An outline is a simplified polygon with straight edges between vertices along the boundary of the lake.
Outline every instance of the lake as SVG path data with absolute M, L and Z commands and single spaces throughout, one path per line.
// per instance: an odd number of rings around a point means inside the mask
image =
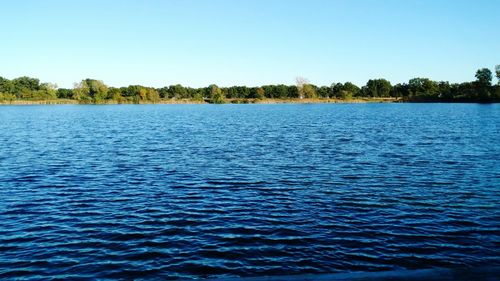
M 89 278 L 154 278 L 161 279 L 225 277 L 439 268 L 462 268 L 500 265 L 500 104 L 280 104 L 276 105 L 132 105 L 0 106 L 0 278 Z

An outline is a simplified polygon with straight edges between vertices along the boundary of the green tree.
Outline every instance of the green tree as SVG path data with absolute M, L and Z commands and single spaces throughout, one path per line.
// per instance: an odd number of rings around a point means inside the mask
M 75 85 L 74 90 L 74 95 L 75 99 L 85 103 L 91 102 L 96 103 L 101 103 L 107 98 L 108 88 L 102 81 L 93 79 L 86 79 Z
M 310 84 L 304 84 L 303 87 L 303 94 L 305 98 L 309 98 L 309 99 L 313 98 L 317 98 L 316 89 L 316 87 L 314 85 Z
M 275 89 L 274 97 L 276 98 L 285 99 L 283 98 L 288 98 L 289 96 L 288 86 L 281 84 L 280 84 L 276 86 Z
M 489 69 L 485 68 L 484 68 L 477 70 L 475 77 L 476 77 L 477 93 L 477 97 L 481 100 L 487 100 L 489 99 L 491 95 L 491 91 L 492 73 Z
M 8 93 L 4 93 L 0 92 L 0 101 L 3 102 L 9 102 L 9 103 L 16 99 L 16 96 L 14 94 Z
M 389 97 L 392 89 L 392 86 L 390 82 L 384 79 L 372 79 L 367 82 L 367 83 L 365 87 L 363 87 L 363 94 L 364 96 L 375 97 Z
M 179 84 L 175 84 L 177 85 L 173 85 L 169 86 L 168 91 L 168 96 L 172 98 L 179 99 L 183 99 L 188 98 L 188 92 L 186 88 Z
M 438 84 L 434 81 L 431 80 L 427 78 L 414 78 L 410 80 L 409 81 L 408 86 L 410 97 L 414 97 L 422 99 L 429 98 L 437 98 L 438 96 Z
M 477 83 L 483 86 L 491 86 L 492 77 L 492 73 L 489 69 L 485 68 L 484 68 L 477 70 L 477 71 L 475 75 Z
M 341 93 L 343 86 L 343 84 L 341 83 L 332 83 L 330 87 L 330 89 L 331 97 L 336 98 L 340 98 Z
M 146 88 L 142 87 L 140 87 L 138 91 L 138 96 L 141 101 L 143 101 L 147 100 L 147 94 L 148 92 Z
M 147 100 L 148 100 L 154 103 L 157 103 L 160 99 L 159 93 L 153 88 L 147 88 L 146 96 Z
M 163 87 L 156 90 L 159 92 L 160 97 L 166 99 L 170 98 L 170 96 L 169 87 Z
M 265 94 L 265 90 L 261 87 L 260 87 L 256 89 L 256 99 L 264 99 L 266 97 Z
M 123 103 L 124 99 L 124 97 L 123 97 L 120 89 L 118 88 L 111 87 L 108 92 L 108 96 L 107 98 L 115 101 L 119 104 Z
M 232 86 L 227 89 L 227 98 L 233 99 L 235 98 L 239 98 L 238 88 L 236 86 Z
M 497 80 L 497 85 L 500 85 L 500 65 L 496 65 L 495 67 L 495 71 Z
M 160 94 L 158 90 L 154 88 L 141 86 L 142 85 L 130 85 L 127 87 L 123 87 L 119 89 L 120 92 L 123 97 L 134 103 L 139 103 L 142 101 L 150 101 L 154 103 L 158 102 L 160 99 Z M 120 99 L 116 92 L 107 96 L 110 98 L 116 98 Z M 114 88 L 113 91 L 117 91 Z M 159 90 L 161 91 L 163 89 L 163 88 Z
M 453 88 L 453 95 L 455 99 L 460 100 L 474 100 L 478 98 L 477 95 L 477 87 L 476 83 L 472 82 L 463 82 L 465 83 L 456 84 Z
M 14 89 L 14 85 L 13 85 L 12 81 L 9 80 L 5 78 L 1 77 L 0 78 L 0 92 L 5 93 L 3 94 L 8 93 L 13 94 L 15 93 Z
M 25 76 L 11 80 L 11 84 L 12 89 L 11 87 L 10 93 L 15 94 L 17 98 L 19 98 L 32 99 L 34 96 L 34 92 L 41 90 L 40 87 L 40 80 L 38 79 Z
M 392 97 L 401 98 L 407 98 L 409 95 L 409 88 L 407 84 L 405 83 L 401 84 L 400 82 L 392 87 L 391 94 Z
M 341 98 L 345 100 L 349 100 L 353 98 L 353 93 L 350 91 L 345 90 L 341 90 L 340 97 Z
M 129 98 L 135 98 L 140 99 L 140 94 L 139 92 L 141 88 L 143 88 L 142 86 L 138 85 L 129 85 L 128 87 L 124 87 L 120 88 L 120 90 L 122 94 L 122 96 Z
M 211 103 L 218 104 L 226 103 L 225 102 L 225 97 L 222 91 L 217 85 L 213 84 L 213 85 L 208 86 Z
M 15 90 L 20 91 L 23 89 L 26 89 L 31 91 L 35 91 L 40 89 L 40 80 L 36 78 L 26 77 L 28 76 L 24 76 L 12 80 Z
M 450 101 L 454 98 L 451 86 L 449 82 L 441 81 L 442 82 L 438 82 L 438 95 L 440 99 Z
M 492 95 L 492 97 L 495 101 L 500 102 L 500 83 L 499 81 L 498 85 L 495 86 L 494 91 Z
M 57 90 L 58 88 L 56 84 L 50 83 L 42 83 L 40 87 L 41 89 L 42 90 L 46 92 L 47 96 L 51 98 L 52 99 L 57 99 Z
M 316 92 L 316 88 L 314 85 L 310 84 L 308 79 L 301 77 L 297 77 L 296 80 L 296 85 L 298 94 L 300 99 L 307 98 L 315 98 L 317 97 Z
M 329 98 L 330 96 L 330 88 L 326 86 L 322 86 L 318 89 L 317 94 L 318 96 L 322 98 Z
M 196 90 L 192 96 L 192 99 L 195 101 L 200 102 L 204 102 L 203 91 L 201 90 Z
M 288 93 L 286 97 L 289 98 L 299 98 L 299 95 L 298 88 L 295 86 L 292 85 L 287 87 L 288 89 Z
M 72 99 L 73 97 L 73 90 L 69 89 L 62 88 L 58 88 L 56 93 L 57 97 L 57 98 L 62 99 Z
M 259 88 L 263 88 L 264 98 L 271 98 L 271 99 L 276 97 L 276 90 L 274 85 L 265 85 Z M 258 93 L 257 94 L 258 96 Z
M 350 82 L 347 82 L 342 85 L 340 92 L 340 97 L 343 99 L 350 99 L 354 96 L 356 96 L 359 94 L 360 90 L 360 88 L 354 84 Z

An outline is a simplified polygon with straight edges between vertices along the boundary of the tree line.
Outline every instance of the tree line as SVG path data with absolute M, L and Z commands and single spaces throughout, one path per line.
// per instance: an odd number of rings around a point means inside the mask
M 370 79 L 364 86 L 360 87 L 350 82 L 340 83 L 334 83 L 329 86 L 317 86 L 310 83 L 307 79 L 297 78 L 296 85 L 267 85 L 259 87 L 236 86 L 228 87 L 220 87 L 216 85 L 200 88 L 185 87 L 179 84 L 160 88 L 147 87 L 139 85 L 131 85 L 127 87 L 109 87 L 99 80 L 93 79 L 87 79 L 75 84 L 73 89 L 59 88 L 54 84 L 48 83 L 41 83 L 39 79 L 28 77 L 21 77 L 10 80 L 0 76 L 0 101 L 5 102 L 17 100 L 37 101 L 44 100 L 67 99 L 75 100 L 81 103 L 154 103 L 169 99 L 186 100 L 199 102 L 220 103 L 231 102 L 236 103 L 267 99 L 344 99 L 396 98 L 401 101 L 418 102 L 496 102 L 500 101 L 500 65 L 496 65 L 495 74 L 498 82 L 493 85 L 493 72 L 486 68 L 478 69 L 475 75 L 476 81 L 457 83 L 451 83 L 444 81 L 436 81 L 426 78 L 415 78 L 406 83 L 400 83 L 393 85 L 386 79 Z

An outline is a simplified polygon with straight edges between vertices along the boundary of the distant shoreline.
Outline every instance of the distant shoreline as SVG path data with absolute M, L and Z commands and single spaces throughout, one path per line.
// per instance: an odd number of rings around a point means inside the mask
M 476 81 L 459 83 L 450 83 L 446 81 L 436 81 L 426 78 L 413 78 L 406 83 L 393 85 L 386 79 L 370 79 L 365 86 L 359 87 L 351 82 L 339 83 L 333 83 L 329 86 L 319 86 L 309 83 L 307 79 L 298 77 L 295 85 L 287 85 L 281 84 L 256 87 L 240 86 L 220 87 L 214 84 L 199 88 L 186 87 L 179 84 L 157 88 L 138 85 L 130 85 L 126 87 L 108 87 L 103 81 L 89 78 L 75 84 L 73 89 L 58 88 L 56 84 L 46 83 L 40 83 L 39 79 L 25 76 L 16 78 L 11 80 L 0 77 L 0 104 L 27 105 L 66 104 L 218 104 L 261 104 L 304 103 L 390 103 L 401 102 L 424 103 L 495 103 L 500 102 L 500 64 L 496 69 L 496 75 L 499 80 L 497 84 L 492 84 L 493 74 L 487 67 L 476 71 Z
M 346 99 L 325 99 L 321 98 L 309 99 L 272 99 L 266 98 L 264 99 L 226 99 L 225 104 L 301 104 L 324 103 L 394 103 L 405 102 L 399 98 L 368 98 Z M 110 105 L 133 104 L 211 104 L 209 100 L 200 101 L 189 99 L 162 99 L 156 102 L 146 101 L 142 101 L 138 103 L 128 102 L 121 102 L 121 103 L 111 100 L 100 103 L 83 103 L 77 100 L 67 99 L 56 99 L 54 100 L 22 100 L 0 101 L 0 105 Z
M 274 99 L 266 98 L 264 99 L 226 99 L 223 104 L 319 104 L 336 103 L 340 104 L 369 103 L 479 103 L 497 103 L 500 101 L 491 101 L 487 102 L 464 100 L 454 100 L 450 101 L 442 100 L 413 100 L 398 98 L 361 98 L 345 99 L 325 98 L 303 99 L 296 98 L 290 99 Z M 190 99 L 162 99 L 156 102 L 148 101 L 141 101 L 138 103 L 131 102 L 131 101 L 119 102 L 112 100 L 108 100 L 98 103 L 87 103 L 71 99 L 56 99 L 52 100 L 22 100 L 0 101 L 0 106 L 15 105 L 123 105 L 142 104 L 142 105 L 157 104 L 215 104 L 207 100 L 202 101 Z

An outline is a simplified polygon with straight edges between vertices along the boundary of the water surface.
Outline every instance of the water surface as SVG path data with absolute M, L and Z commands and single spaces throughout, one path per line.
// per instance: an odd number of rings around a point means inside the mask
M 248 276 L 438 268 L 457 268 L 500 265 L 500 106 L 468 104 L 300 104 L 296 105 L 226 105 L 0 106 L 0 278 L 154 278 L 163 279 Z

